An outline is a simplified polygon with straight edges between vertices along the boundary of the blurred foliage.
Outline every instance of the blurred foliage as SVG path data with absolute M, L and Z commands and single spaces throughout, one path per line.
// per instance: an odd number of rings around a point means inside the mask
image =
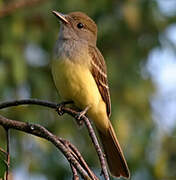
M 5 160 L 0 157 L 0 178 L 4 178 L 4 177 L 6 170 L 7 164 L 6 166 Z
M 164 16 L 160 11 L 156 0 L 92 0 L 88 1 L 78 0 L 54 0 L 50 1 L 46 1 L 30 8 L 22 8 L 15 11 L 11 14 L 0 19 L 0 102 L 10 100 L 25 98 L 36 98 L 58 102 L 61 101 L 57 93 L 51 76 L 49 63 L 52 56 L 52 50 L 55 42 L 58 36 L 59 26 L 59 22 L 50 11 L 57 10 L 64 13 L 68 13 L 72 11 L 83 11 L 93 18 L 97 24 L 99 29 L 97 45 L 103 54 L 107 64 L 112 104 L 112 114 L 111 119 L 127 159 L 133 180 L 159 180 L 163 179 L 167 180 L 176 179 L 176 144 L 172 134 L 167 134 L 158 135 L 158 129 L 152 118 L 150 100 L 155 90 L 154 86 L 149 76 L 145 76 L 142 71 L 145 66 L 149 53 L 155 46 L 160 46 L 159 35 L 165 28 L 176 20 L 176 16 Z M 50 144 L 38 138 L 19 132 L 11 130 L 11 170 L 15 175 L 21 171 L 21 180 L 25 172 L 25 179 L 48 179 L 52 180 L 61 179 L 71 179 L 71 174 L 70 167 L 62 155 Z M 98 159 L 95 155 L 95 151 L 84 127 L 79 129 L 73 119 L 67 115 L 60 117 L 54 111 L 37 106 L 19 106 L 0 111 L 0 113 L 5 116 L 14 119 L 28 122 L 39 123 L 57 135 L 69 140 L 76 145 L 87 161 L 90 166 L 100 173 Z M 0 126 L 0 147 L 5 147 L 5 137 L 3 129 Z M 10 1 L 0 0 L 0 8 L 5 7 Z

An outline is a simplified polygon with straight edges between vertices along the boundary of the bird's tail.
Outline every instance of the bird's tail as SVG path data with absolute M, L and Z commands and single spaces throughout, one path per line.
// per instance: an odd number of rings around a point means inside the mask
M 118 177 L 122 176 L 126 178 L 129 178 L 130 176 L 129 170 L 125 159 L 119 143 L 117 139 L 113 128 L 111 124 L 111 122 L 109 128 L 106 133 L 102 132 L 99 130 L 98 130 L 100 137 L 104 150 L 109 168 L 110 171 L 113 176 Z

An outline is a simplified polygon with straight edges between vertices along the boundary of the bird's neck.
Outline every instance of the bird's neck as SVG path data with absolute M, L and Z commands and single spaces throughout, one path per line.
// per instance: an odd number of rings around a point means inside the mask
M 88 43 L 87 43 L 83 41 L 79 41 L 72 38 L 65 38 L 59 37 L 59 38 L 56 42 L 55 48 L 54 51 L 54 59 L 68 59 L 73 60 L 78 59 L 81 55 L 82 57 L 85 52 L 88 52 Z

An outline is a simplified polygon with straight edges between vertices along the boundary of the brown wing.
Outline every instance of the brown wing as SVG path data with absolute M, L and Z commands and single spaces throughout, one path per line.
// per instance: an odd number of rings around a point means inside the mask
M 103 57 L 97 47 L 89 46 L 89 52 L 92 58 L 91 65 L 91 72 L 95 80 L 101 95 L 103 99 L 106 104 L 106 108 L 108 117 L 110 117 L 111 111 L 111 103 L 109 89 L 107 77 L 107 74 L 106 65 Z

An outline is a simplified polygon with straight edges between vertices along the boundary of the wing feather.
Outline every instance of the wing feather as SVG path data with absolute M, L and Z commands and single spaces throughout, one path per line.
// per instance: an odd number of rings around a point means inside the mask
M 111 103 L 109 89 L 107 77 L 107 74 L 106 65 L 103 57 L 97 47 L 89 46 L 89 52 L 92 58 L 91 65 L 91 72 L 95 80 L 102 98 L 106 104 L 106 108 L 108 117 L 110 117 L 111 113 Z

